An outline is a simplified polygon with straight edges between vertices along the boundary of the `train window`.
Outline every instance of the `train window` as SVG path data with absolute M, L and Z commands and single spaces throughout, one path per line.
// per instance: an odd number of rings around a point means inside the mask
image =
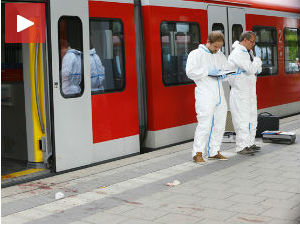
M 225 32 L 224 25 L 221 23 L 214 23 L 212 26 L 212 31 L 217 31 L 222 32 L 225 37 Z M 221 49 L 221 50 L 225 55 L 225 46 L 223 45 Z
M 284 31 L 285 54 L 285 72 L 290 73 L 296 73 L 300 71 L 300 60 L 299 62 L 300 56 L 300 30 L 295 28 L 285 28 Z
M 83 57 L 83 48 L 82 27 L 82 23 L 79 17 L 71 16 L 61 16 L 58 22 L 59 58 L 60 82 L 60 87 L 61 93 L 64 98 L 72 98 L 81 96 L 84 90 Z
M 243 28 L 241 24 L 233 24 L 232 29 L 232 44 L 237 40 L 239 40 L 241 33 L 242 35 L 243 29 Z
M 188 22 L 162 22 L 160 27 L 161 31 L 161 40 L 162 62 L 162 74 L 163 82 L 166 86 L 193 83 L 186 75 L 185 68 L 188 55 L 191 51 L 197 48 L 200 43 L 200 29 L 198 23 Z
M 91 81 L 92 94 L 98 94 L 110 92 L 115 92 L 124 90 L 126 84 L 125 73 L 125 64 L 124 41 L 124 33 L 123 24 L 120 19 L 113 19 L 91 18 L 90 21 L 90 39 Z
M 278 66 L 277 47 L 277 32 L 275 27 L 270 27 L 254 26 L 252 31 L 256 33 L 256 42 L 257 46 L 261 49 L 262 55 L 262 72 L 258 75 L 261 76 L 272 75 L 277 74 L 278 70 Z

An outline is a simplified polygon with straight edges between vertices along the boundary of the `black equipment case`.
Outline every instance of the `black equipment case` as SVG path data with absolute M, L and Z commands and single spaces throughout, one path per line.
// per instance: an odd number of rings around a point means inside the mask
M 266 131 L 262 133 L 262 138 L 263 142 L 272 143 L 287 144 L 291 144 L 295 142 L 296 138 L 296 134 L 292 132 L 288 132 L 272 131 Z
M 267 131 L 278 131 L 279 129 L 279 117 L 267 112 L 263 112 L 258 115 L 258 122 L 257 126 L 256 137 L 262 137 L 262 132 Z

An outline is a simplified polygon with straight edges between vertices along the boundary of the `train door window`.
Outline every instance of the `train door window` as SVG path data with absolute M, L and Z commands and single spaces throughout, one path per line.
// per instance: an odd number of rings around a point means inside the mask
M 253 30 L 256 34 L 256 42 L 257 46 L 261 49 L 262 55 L 262 71 L 259 75 L 259 76 L 272 75 L 277 74 L 278 70 L 277 43 L 277 32 L 275 27 L 266 27 L 256 26 L 252 28 L 254 29 Z
M 296 73 L 300 71 L 300 60 L 299 62 L 300 56 L 300 30 L 295 28 L 285 28 L 284 31 L 285 54 L 285 72 L 288 73 Z
M 212 26 L 212 31 L 218 31 L 223 33 L 223 35 L 225 35 L 225 31 L 224 26 L 222 23 L 214 23 Z M 221 49 L 221 50 L 225 55 L 225 46 L 223 45 Z
M 232 41 L 231 45 L 232 44 L 237 40 L 239 40 L 241 33 L 242 35 L 243 29 L 243 28 L 241 24 L 233 24 L 232 29 Z
M 193 83 L 186 75 L 185 68 L 188 55 L 191 51 L 197 48 L 200 43 L 200 29 L 198 23 L 188 22 L 171 22 L 162 22 L 160 27 L 161 31 L 161 40 L 162 62 L 162 74 L 163 82 L 166 86 Z
M 83 48 L 82 27 L 82 23 L 79 17 L 71 16 L 62 16 L 58 22 L 59 57 L 60 83 L 60 87 L 61 93 L 64 98 L 72 98 L 81 96 L 84 90 L 83 61 Z
M 125 64 L 124 41 L 124 30 L 122 21 L 119 19 L 112 19 L 90 18 L 90 40 L 91 80 L 92 94 L 99 94 L 109 92 L 116 92 L 121 91 L 125 89 L 126 82 L 125 75 Z
M 23 69 L 23 51 L 21 43 L 5 43 L 5 3 L 1 3 L 1 47 L 1 132 L 1 171 L 2 181 L 11 176 L 9 174 L 28 169 L 27 168 L 28 154 L 26 124 L 26 116 L 25 107 L 31 108 L 31 106 L 25 106 L 25 98 L 27 97 L 24 90 Z

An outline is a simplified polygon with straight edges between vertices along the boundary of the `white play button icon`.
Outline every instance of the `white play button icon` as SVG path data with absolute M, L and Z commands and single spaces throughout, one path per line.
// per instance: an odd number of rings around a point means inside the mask
M 34 22 L 31 21 L 19 15 L 17 15 L 17 32 L 20 32 L 24 30 L 33 25 L 34 25 Z

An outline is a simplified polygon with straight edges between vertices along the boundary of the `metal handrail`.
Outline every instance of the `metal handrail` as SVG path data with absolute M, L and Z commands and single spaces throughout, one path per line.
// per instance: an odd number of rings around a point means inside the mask
M 39 48 L 39 43 L 36 43 L 35 60 L 35 73 L 34 71 L 35 77 L 35 90 L 36 102 L 38 114 L 39 121 L 42 132 L 43 133 L 45 133 L 45 129 L 44 124 L 42 120 L 40 106 L 39 96 L 38 89 L 38 80 L 37 69 Z

